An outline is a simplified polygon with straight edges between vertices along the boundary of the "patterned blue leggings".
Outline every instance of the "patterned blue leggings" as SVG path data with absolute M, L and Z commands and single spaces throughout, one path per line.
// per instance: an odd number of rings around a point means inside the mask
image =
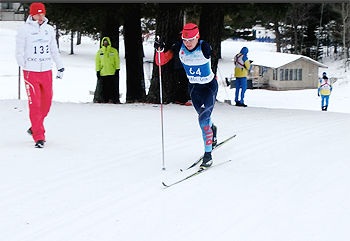
M 189 84 L 189 90 L 193 105 L 198 114 L 198 119 L 200 127 L 202 131 L 203 135 L 204 146 L 205 152 L 212 152 L 212 138 L 213 134 L 211 128 L 212 125 L 211 116 L 215 103 L 216 98 L 218 89 L 218 84 L 216 79 L 213 79 L 212 81 L 206 84 Z

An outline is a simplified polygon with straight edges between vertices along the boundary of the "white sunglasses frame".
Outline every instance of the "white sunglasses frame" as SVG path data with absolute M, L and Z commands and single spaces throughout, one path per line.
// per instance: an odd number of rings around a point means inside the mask
M 199 33 L 199 31 L 194 37 L 190 38 L 182 38 L 183 41 L 187 42 L 191 42 L 197 38 Z

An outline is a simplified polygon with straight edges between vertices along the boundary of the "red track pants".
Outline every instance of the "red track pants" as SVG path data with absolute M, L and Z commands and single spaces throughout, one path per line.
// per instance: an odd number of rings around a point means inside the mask
M 45 131 L 43 123 L 45 118 L 50 110 L 53 92 L 52 91 L 52 71 L 39 72 L 23 71 L 24 75 L 26 92 L 27 92 L 29 107 L 29 113 L 33 135 L 32 135 L 35 142 L 41 140 L 45 141 Z

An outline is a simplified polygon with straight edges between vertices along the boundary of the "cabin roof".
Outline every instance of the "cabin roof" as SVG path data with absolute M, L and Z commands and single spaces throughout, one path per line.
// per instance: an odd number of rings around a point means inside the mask
M 255 51 L 253 52 L 249 52 L 248 55 L 248 59 L 253 61 L 252 65 L 258 66 L 262 66 L 272 68 L 278 68 L 300 59 L 304 59 L 320 67 L 327 68 L 329 68 L 327 66 L 306 56 L 293 54 L 281 53 L 277 52 Z

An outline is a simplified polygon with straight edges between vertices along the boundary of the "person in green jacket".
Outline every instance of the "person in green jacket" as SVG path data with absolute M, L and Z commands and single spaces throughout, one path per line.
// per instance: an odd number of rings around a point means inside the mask
M 109 37 L 104 37 L 101 42 L 101 47 L 98 51 L 95 58 L 96 70 L 97 78 L 102 79 L 102 94 L 104 103 L 120 103 L 117 88 L 114 83 L 119 80 L 119 75 L 120 65 L 119 54 L 117 50 L 111 46 L 111 42 Z

